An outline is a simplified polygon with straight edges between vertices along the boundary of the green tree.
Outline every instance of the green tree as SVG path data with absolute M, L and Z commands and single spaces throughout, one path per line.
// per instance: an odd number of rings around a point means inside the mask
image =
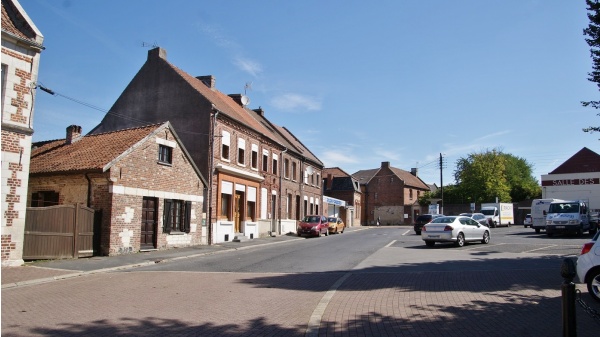
M 597 85 L 600 90 L 600 4 L 598 0 L 586 0 L 588 13 L 587 15 L 590 21 L 588 27 L 583 31 L 585 36 L 587 36 L 586 41 L 590 47 L 590 52 L 593 63 L 592 67 L 592 71 L 588 73 L 588 80 L 597 84 Z M 600 101 L 582 101 L 583 106 L 590 106 L 596 109 L 600 109 Z M 600 131 L 600 126 L 591 126 L 583 129 L 584 132 L 590 132 Z M 596 116 L 600 116 L 599 112 Z
M 460 190 L 474 202 L 491 202 L 495 201 L 497 196 L 499 202 L 511 202 L 510 187 L 506 174 L 506 157 L 495 149 L 491 151 L 470 154 L 465 158 L 459 158 L 456 164 L 456 169 L 454 173 L 455 180 Z
M 506 168 L 505 175 L 510 187 L 510 196 L 513 201 L 519 201 L 529 199 L 541 198 L 541 188 L 537 180 L 533 176 L 533 170 L 532 165 L 528 163 L 525 159 L 509 154 L 500 154 L 505 157 L 506 163 L 505 170 Z

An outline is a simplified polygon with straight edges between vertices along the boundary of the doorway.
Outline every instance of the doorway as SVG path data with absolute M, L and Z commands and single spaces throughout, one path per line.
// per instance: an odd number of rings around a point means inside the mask
M 234 209 L 234 229 L 235 233 L 241 233 L 243 232 L 241 227 L 242 221 L 243 218 L 245 213 L 244 210 L 244 192 L 238 191 L 235 192 Z
M 157 206 L 158 202 L 156 198 L 150 197 L 144 197 L 143 200 L 142 213 L 141 234 L 140 245 L 140 249 L 156 249 L 157 215 Z

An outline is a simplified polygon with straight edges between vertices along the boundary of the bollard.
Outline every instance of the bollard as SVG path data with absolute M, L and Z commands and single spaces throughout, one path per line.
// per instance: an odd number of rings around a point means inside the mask
M 576 328 L 576 308 L 575 304 L 576 294 L 575 284 L 572 282 L 576 274 L 575 261 L 568 258 L 563 260 L 561 267 L 561 276 L 565 279 L 561 287 L 562 295 L 562 315 L 563 337 L 577 337 Z

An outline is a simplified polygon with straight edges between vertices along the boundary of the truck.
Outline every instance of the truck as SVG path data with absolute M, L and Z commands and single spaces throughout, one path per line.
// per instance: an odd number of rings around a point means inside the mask
M 561 201 L 552 202 L 548 208 L 546 220 L 546 234 L 550 237 L 557 233 L 573 233 L 581 236 L 584 232 L 588 232 L 591 234 L 595 234 L 598 226 L 597 222 L 590 221 L 589 209 L 587 200 L 565 200 Z
M 498 226 L 509 226 L 514 223 L 513 204 L 511 203 L 482 203 L 480 213 L 484 214 L 488 220 L 490 226 L 494 228 Z
M 533 228 L 537 234 L 541 231 L 546 229 L 546 222 L 547 212 L 549 207 L 552 202 L 560 202 L 565 200 L 553 198 L 546 198 L 544 199 L 535 199 L 532 201 L 531 210 L 532 224 L 531 228 Z

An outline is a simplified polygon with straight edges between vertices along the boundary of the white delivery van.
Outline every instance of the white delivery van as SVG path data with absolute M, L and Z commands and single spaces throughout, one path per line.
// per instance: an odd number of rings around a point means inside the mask
M 536 233 L 540 233 L 540 231 L 546 229 L 546 222 L 547 212 L 549 207 L 552 202 L 560 202 L 565 200 L 560 199 L 550 198 L 544 199 L 534 199 L 532 202 L 531 211 L 532 223 L 532 227 Z
M 588 204 L 587 200 L 564 200 L 562 201 L 552 202 L 549 207 L 546 220 L 546 232 L 548 236 L 552 236 L 556 233 L 574 233 L 581 236 L 586 231 L 593 235 L 597 230 L 597 223 L 590 222 L 590 218 Z
M 490 223 L 491 227 L 504 226 L 509 226 L 514 223 L 513 204 L 511 203 L 482 203 L 480 213 L 484 214 L 488 219 Z

